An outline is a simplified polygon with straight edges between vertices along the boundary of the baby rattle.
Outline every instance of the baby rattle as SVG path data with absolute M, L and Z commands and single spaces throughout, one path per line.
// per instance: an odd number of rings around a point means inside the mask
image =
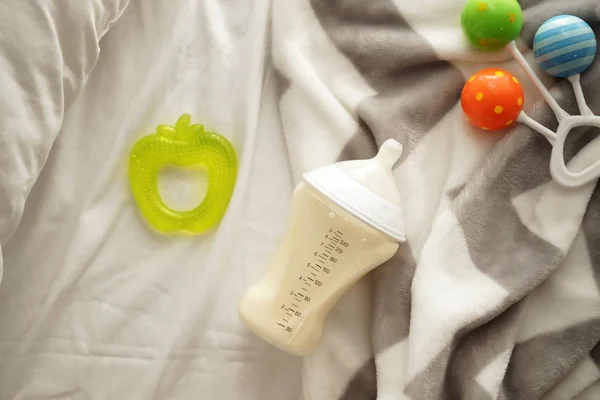
M 151 226 L 162 232 L 176 232 L 203 233 L 221 221 L 224 215 L 232 195 L 237 173 L 237 162 L 235 150 L 229 141 L 219 134 L 205 131 L 203 126 L 199 124 L 190 125 L 191 115 L 184 114 L 178 120 L 174 127 L 166 125 L 158 126 L 156 133 L 143 137 L 136 142 L 130 154 L 129 167 L 130 185 L 136 202 L 142 214 Z M 197 207 L 189 211 L 177 211 L 170 208 L 162 201 L 158 188 L 157 179 L 159 171 L 168 164 L 180 167 L 203 167 L 208 175 L 208 189 L 204 199 Z
M 501 69 L 485 69 L 478 72 L 467 80 L 461 96 L 461 104 L 466 117 L 473 125 L 486 130 L 499 130 L 511 125 L 516 121 L 523 123 L 546 137 L 553 147 L 550 162 L 550 171 L 554 180 L 566 187 L 578 187 L 600 178 L 600 159 L 578 172 L 572 172 L 566 166 L 563 153 L 566 137 L 571 129 L 580 126 L 600 127 L 600 117 L 594 115 L 586 103 L 580 82 L 580 75 L 593 63 L 597 46 L 594 32 L 589 25 L 578 17 L 567 15 L 556 16 L 543 23 L 535 34 L 533 49 L 536 61 L 545 72 L 559 78 L 566 78 L 571 82 L 581 115 L 570 115 L 562 109 L 529 65 L 517 47 L 515 40 L 519 35 L 523 24 L 522 10 L 516 0 L 469 0 L 461 13 L 461 23 L 465 36 L 476 47 L 485 51 L 497 51 L 505 47 L 521 67 L 553 111 L 559 123 L 556 133 L 529 117 L 522 109 L 523 101 L 523 89 L 515 76 Z

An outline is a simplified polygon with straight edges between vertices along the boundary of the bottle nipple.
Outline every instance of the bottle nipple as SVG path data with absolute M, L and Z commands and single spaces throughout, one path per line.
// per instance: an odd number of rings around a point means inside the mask
M 397 141 L 393 139 L 388 139 L 383 143 L 374 159 L 378 161 L 385 166 L 391 169 L 398 160 L 402 154 L 403 150 L 403 146 Z

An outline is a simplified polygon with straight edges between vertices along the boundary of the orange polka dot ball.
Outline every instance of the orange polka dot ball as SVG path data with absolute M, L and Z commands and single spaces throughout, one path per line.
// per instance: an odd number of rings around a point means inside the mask
M 474 125 L 485 130 L 501 130 L 513 124 L 522 110 L 523 102 L 523 91 L 521 85 L 513 75 L 505 70 L 491 68 L 479 71 L 468 79 L 464 86 L 461 97 L 461 105 L 468 120 Z

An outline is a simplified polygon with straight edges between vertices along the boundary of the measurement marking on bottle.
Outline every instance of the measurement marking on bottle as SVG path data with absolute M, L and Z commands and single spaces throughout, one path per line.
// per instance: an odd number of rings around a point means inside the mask
M 302 275 L 296 276 L 294 286 L 290 287 L 286 293 L 289 293 L 287 304 L 283 303 L 280 308 L 284 310 L 279 316 L 277 325 L 281 326 L 286 333 L 293 334 L 297 328 L 295 325 L 303 318 L 309 304 L 314 301 L 313 296 L 317 296 L 319 290 L 325 288 L 330 284 L 331 276 L 337 268 L 336 264 L 341 263 L 350 244 L 341 237 L 345 234 L 339 230 L 332 228 L 328 228 L 329 232 L 316 243 L 318 250 L 311 254 L 311 258 L 305 261 L 305 265 L 310 268 L 305 271 Z

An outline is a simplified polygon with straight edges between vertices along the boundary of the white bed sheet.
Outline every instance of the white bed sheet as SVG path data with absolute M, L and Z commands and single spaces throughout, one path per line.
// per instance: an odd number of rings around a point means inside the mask
M 158 0 L 152 1 L 132 0 L 125 12 L 100 43 L 100 58 L 89 79 L 67 116 L 47 162 L 26 203 L 25 212 L 15 234 L 3 248 L 4 277 L 0 290 L 0 399 L 292 399 L 300 393 L 301 360 L 269 347 L 243 326 L 237 315 L 236 305 L 244 290 L 262 274 L 285 229 L 293 184 L 277 111 L 276 91 L 264 62 L 267 46 L 268 0 Z M 238 181 L 228 213 L 219 228 L 209 235 L 192 237 L 164 237 L 149 230 L 138 213 L 129 190 L 126 168 L 128 152 L 138 137 L 152 132 L 159 123 L 173 123 L 181 113 L 192 113 L 193 120 L 228 137 L 234 144 L 241 160 Z M 170 194 L 171 201 L 189 201 Z

